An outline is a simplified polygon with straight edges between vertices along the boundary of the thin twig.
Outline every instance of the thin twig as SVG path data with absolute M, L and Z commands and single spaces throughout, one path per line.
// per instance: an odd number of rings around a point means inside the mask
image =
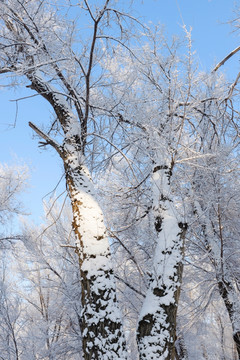
M 126 281 L 115 274 L 114 277 L 118 280 L 122 282 L 128 287 L 135 292 L 144 298 L 147 296 L 141 292 L 140 291 L 136 289 Z
M 105 137 L 99 134 L 95 133 L 90 133 L 92 134 L 87 134 L 89 135 L 96 136 L 106 141 L 107 142 L 117 150 L 124 158 L 127 162 L 129 166 L 129 167 L 131 170 L 134 177 L 138 184 L 138 180 L 133 169 L 132 165 L 131 165 L 129 160 L 127 156 L 115 145 Z

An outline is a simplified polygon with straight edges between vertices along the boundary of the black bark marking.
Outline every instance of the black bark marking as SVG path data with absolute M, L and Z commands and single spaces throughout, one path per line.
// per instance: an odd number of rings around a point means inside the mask
M 155 288 L 153 289 L 153 293 L 155 296 L 162 297 L 166 295 L 166 286 L 163 285 L 162 288 Z
M 155 219 L 154 225 L 157 232 L 160 232 L 162 229 L 162 218 L 159 216 L 158 215 Z
M 186 231 L 188 227 L 188 224 L 187 223 L 179 222 L 178 224 L 179 228 Z
M 160 170 L 168 170 L 168 166 L 166 165 L 157 165 L 159 166 L 155 166 L 153 170 L 153 174 L 154 173 Z

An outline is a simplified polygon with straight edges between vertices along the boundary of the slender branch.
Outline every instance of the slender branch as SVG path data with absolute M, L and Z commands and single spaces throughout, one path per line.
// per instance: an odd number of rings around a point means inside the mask
M 111 11 L 117 15 L 121 16 L 122 17 L 126 17 L 132 20 L 137 23 L 143 28 L 149 30 L 149 28 L 144 24 L 136 18 L 135 17 L 130 15 L 130 14 L 117 10 L 113 8 L 107 8 L 106 11 Z
M 118 116 L 119 122 L 123 122 L 128 124 L 132 126 L 135 126 L 139 128 L 145 132 L 147 132 L 147 131 L 146 127 L 138 123 L 136 123 L 132 122 L 127 119 L 123 118 L 122 114 L 118 113 Z
M 65 194 L 66 190 L 64 190 L 61 194 L 56 197 L 56 199 L 54 199 L 53 204 L 52 202 L 51 206 L 46 215 L 46 218 L 51 212 L 51 211 L 53 208 L 55 204 L 62 195 Z
M 24 236 L 17 235 L 15 236 L 8 236 L 1 238 L 0 237 L 0 241 L 8 241 L 17 240 L 21 240 L 21 242 L 24 238 Z
M 83 149 L 84 151 L 85 140 L 87 132 L 87 123 L 89 114 L 89 110 L 90 104 L 89 105 L 90 97 L 90 82 L 91 74 L 93 66 L 93 62 L 95 50 L 96 42 L 98 38 L 97 33 L 98 35 L 98 26 L 103 16 L 109 2 L 109 0 L 106 0 L 105 4 L 102 10 L 101 10 L 97 19 L 94 18 L 91 12 L 91 10 L 88 4 L 87 0 L 84 1 L 87 7 L 91 17 L 94 23 L 94 27 L 93 32 L 92 39 L 89 56 L 88 69 L 85 77 L 86 89 L 85 113 L 84 117 L 81 121 L 82 128 L 83 144 Z
M 10 47 L 17 47 L 26 46 L 33 47 L 33 45 L 31 44 L 29 44 L 25 42 L 14 42 L 14 43 L 6 45 L 5 44 L 0 47 L 0 51 L 4 50 Z
M 133 168 L 127 156 L 115 145 L 105 137 L 99 134 L 95 133 L 90 133 L 92 134 L 87 134 L 89 135 L 96 136 L 106 141 L 107 142 L 117 150 L 123 157 L 127 162 L 129 166 L 136 181 L 138 182 L 138 180 L 136 176 Z
M 95 19 L 92 12 L 87 0 L 84 0 L 84 2 L 87 8 L 88 13 L 89 11 L 90 16 L 95 23 Z
M 82 128 L 83 146 L 83 150 L 86 143 L 87 125 L 89 113 L 90 103 L 89 105 L 90 97 L 90 84 L 91 74 L 93 66 L 93 62 L 94 58 L 96 42 L 98 37 L 97 35 L 98 33 L 98 26 L 107 8 L 109 1 L 110 0 L 106 0 L 104 5 L 102 9 L 99 13 L 99 16 L 95 19 L 92 13 L 89 5 L 87 0 L 83 0 L 86 5 L 90 15 L 94 23 L 94 27 L 93 32 L 91 45 L 89 55 L 89 59 L 87 72 L 85 76 L 86 90 L 85 112 L 84 118 L 82 118 L 81 123 Z
M 38 235 L 36 239 L 40 238 L 42 236 L 46 233 L 48 229 L 52 227 L 53 225 L 57 223 L 57 222 L 60 218 L 64 207 L 68 196 L 66 196 L 64 200 L 59 213 L 56 219 L 53 219 L 53 220 L 53 222 L 49 225 L 42 231 L 40 235 Z M 53 215 L 52 217 L 53 218 Z
M 86 87 L 86 92 L 85 111 L 85 115 L 83 119 L 81 121 L 82 130 L 83 138 L 83 148 L 84 148 L 87 130 L 87 124 L 89 113 L 90 90 L 90 80 L 93 63 L 94 53 L 96 43 L 98 27 L 98 21 L 94 21 L 94 28 L 93 35 L 90 52 L 89 55 L 89 59 L 88 68 L 85 79 Z
M 15 99 L 11 99 L 8 101 L 12 102 L 15 102 L 24 100 L 38 96 L 40 96 L 44 95 L 48 93 L 47 89 L 46 91 L 40 92 L 38 92 L 35 94 L 30 95 Z M 61 95 L 65 97 L 70 100 L 75 101 L 75 99 L 69 95 L 65 93 L 59 91 L 53 90 L 54 94 L 59 95 Z M 25 87 L 30 88 L 31 88 L 31 85 L 28 85 Z
M 100 10 L 99 16 L 97 20 L 99 22 L 106 11 L 108 10 L 107 7 L 110 1 L 111 0 L 106 0 L 104 5 L 101 11 Z
M 8 73 L 13 71 L 14 70 L 10 67 L 11 68 L 5 67 L 0 69 L 0 74 L 3 74 Z
M 57 75 L 64 85 L 69 92 L 69 95 L 73 97 L 76 110 L 80 119 L 83 118 L 83 113 L 82 111 L 80 102 L 78 100 L 78 95 L 76 91 L 66 79 L 59 67 L 57 63 L 52 57 L 46 45 L 40 35 L 39 29 L 38 28 L 34 21 L 29 15 L 28 13 L 27 13 L 30 19 L 37 34 L 40 39 L 40 41 L 27 24 L 23 22 L 16 12 L 12 9 L 8 7 L 10 11 L 14 16 L 16 20 L 27 32 L 32 40 L 34 44 L 41 48 L 46 55 L 48 55 L 51 61 L 49 64 L 52 64 L 53 67 L 56 72 Z M 16 33 L 16 30 L 12 25 L 10 29 L 11 32 Z M 26 12 L 27 12 L 23 5 L 22 5 L 25 11 Z
M 228 60 L 235 54 L 240 50 L 240 46 L 238 47 L 228 54 L 222 61 L 217 64 L 213 70 L 213 72 L 215 72 L 223 65 L 224 65 L 227 60 Z
M 27 76 L 31 82 L 31 85 L 26 86 L 31 89 L 36 91 L 37 93 L 42 95 L 50 104 L 53 108 L 55 112 L 63 130 L 65 134 L 68 132 L 68 127 L 71 122 L 73 117 L 74 117 L 73 113 L 71 109 L 63 98 L 56 96 L 57 92 L 55 88 L 54 88 L 46 81 L 42 78 L 40 73 L 36 74 L 35 74 L 29 73 L 31 74 L 27 74 Z
M 63 155 L 62 150 L 60 145 L 56 142 L 50 137 L 42 131 L 35 125 L 33 123 L 29 122 L 29 126 L 41 137 L 46 141 L 46 145 L 51 145 L 58 153 L 62 158 Z
M 54 188 L 54 189 L 49 192 L 45 195 L 43 196 L 42 200 L 44 200 L 44 198 L 45 198 L 52 193 L 54 193 L 62 180 L 64 178 L 65 174 L 63 173 L 60 178 L 58 182 Z M 64 193 L 65 192 L 61 193 L 58 197 L 59 198 Z
M 240 76 L 240 72 L 239 72 L 234 82 L 230 87 L 229 94 L 228 93 L 228 97 L 229 99 L 232 95 L 233 91 L 237 84 L 239 80 Z
M 71 248 L 76 250 L 76 246 L 70 245 L 61 244 L 60 247 L 67 248 Z
M 120 40 L 111 36 L 107 35 L 98 35 L 97 38 L 99 39 L 103 39 L 110 40 L 114 41 L 118 43 L 122 46 L 127 49 L 130 54 L 141 64 L 143 65 L 143 63 L 130 48 L 131 47 L 129 47 Z
M 118 280 L 122 282 L 128 287 L 135 292 L 144 298 L 147 296 L 135 288 L 126 281 L 115 274 L 114 277 Z
M 124 249 L 130 256 L 130 258 L 134 263 L 136 266 L 138 270 L 140 275 L 143 277 L 144 277 L 144 274 L 137 261 L 132 253 L 121 240 L 116 234 L 109 229 L 108 228 L 109 235 L 117 240 Z

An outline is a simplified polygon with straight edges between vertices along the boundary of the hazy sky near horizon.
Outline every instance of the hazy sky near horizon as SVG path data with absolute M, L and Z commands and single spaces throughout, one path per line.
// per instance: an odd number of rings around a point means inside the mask
M 50 116 L 49 109 L 45 101 L 37 97 L 19 101 L 17 108 L 14 100 L 26 95 L 25 89 L 11 90 L 1 86 L 4 77 L 0 78 L 0 161 L 4 163 L 25 162 L 30 166 L 31 173 L 30 186 L 22 198 L 26 211 L 32 214 L 32 218 L 39 222 L 39 217 L 42 212 L 42 200 L 46 194 L 54 189 L 63 172 L 60 160 L 53 150 L 41 151 L 38 147 L 38 140 L 33 137 L 33 132 L 28 126 L 28 121 L 39 123 Z M 239 1 L 227 0 L 135 0 L 135 13 L 146 22 L 161 23 L 169 36 L 183 33 L 182 26 L 186 25 L 188 29 L 192 28 L 193 47 L 197 54 L 201 69 L 208 72 L 231 51 L 239 45 L 239 34 L 232 32 L 232 28 L 227 22 L 235 17 L 233 11 Z M 221 68 L 233 79 L 239 72 L 239 52 Z M 16 127 L 12 126 L 16 119 Z

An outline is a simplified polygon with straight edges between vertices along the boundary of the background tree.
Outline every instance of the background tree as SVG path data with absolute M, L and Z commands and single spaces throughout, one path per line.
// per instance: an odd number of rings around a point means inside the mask
M 227 91 L 221 95 L 218 93 L 215 100 L 208 102 L 201 111 L 202 117 L 201 123 L 197 130 L 200 136 L 199 142 L 200 150 L 204 156 L 195 163 L 196 167 L 192 179 L 192 201 L 193 213 L 196 218 L 193 239 L 196 235 L 208 256 L 215 273 L 215 277 L 214 286 L 211 291 L 218 289 L 218 291 L 224 303 L 232 325 L 233 331 L 233 338 L 239 354 L 239 309 L 238 305 L 239 301 L 239 284 L 238 266 L 231 251 L 233 247 L 238 254 L 239 248 L 237 243 L 238 235 L 238 230 L 234 219 L 238 211 L 236 207 L 238 203 L 238 157 L 237 155 L 239 146 L 237 125 L 232 114 L 232 109 L 228 108 L 228 99 L 225 98 Z
M 20 194 L 26 186 L 26 182 L 28 175 L 28 170 L 26 166 L 22 165 L 13 165 L 9 166 L 5 164 L 0 164 L 0 223 L 1 227 L 0 234 L 0 250 L 1 248 L 0 257 L 0 319 L 0 351 L 2 359 L 16 360 L 20 359 L 21 351 L 23 340 L 20 334 L 21 330 L 21 324 L 19 321 L 21 315 L 22 309 L 21 299 L 18 295 L 16 289 L 16 279 L 13 275 L 14 272 L 13 259 L 11 255 L 11 251 L 16 240 L 20 240 L 21 236 L 15 232 L 12 231 L 12 224 L 16 215 L 23 213 L 23 208 L 18 198 Z
M 33 225 L 25 224 L 23 235 L 23 241 L 15 250 L 18 272 L 21 280 L 25 285 L 20 291 L 21 297 L 27 305 L 24 316 L 25 321 L 27 324 L 24 330 L 25 336 L 28 341 L 24 355 L 26 359 L 30 357 L 40 357 L 48 359 L 82 359 L 81 336 L 80 326 L 81 320 L 81 306 L 79 299 L 81 295 L 79 266 L 75 252 L 74 238 L 71 227 L 71 217 L 70 206 L 61 212 L 57 205 L 52 204 L 49 208 L 46 208 L 46 221 L 41 227 L 33 228 Z

